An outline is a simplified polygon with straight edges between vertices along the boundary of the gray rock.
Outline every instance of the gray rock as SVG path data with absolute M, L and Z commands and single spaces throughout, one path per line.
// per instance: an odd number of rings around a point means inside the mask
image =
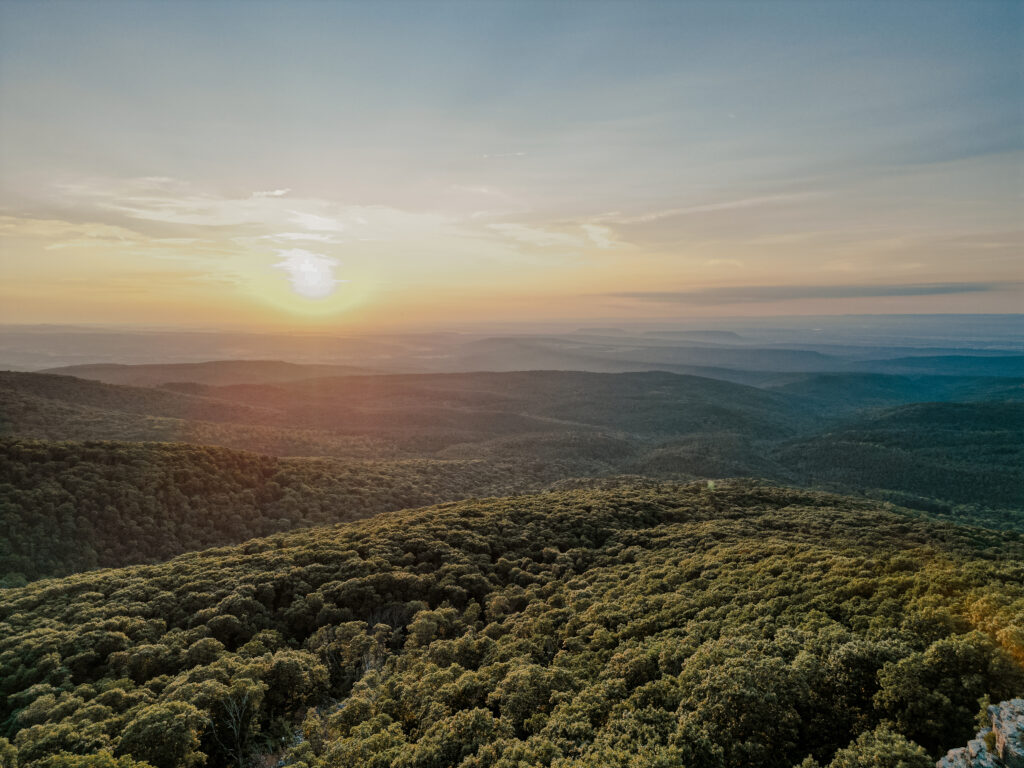
M 1017 698 L 991 706 L 987 709 L 992 723 L 992 730 L 995 735 L 995 750 L 996 754 L 1006 768 L 1024 768 L 1024 698 Z
M 936 763 L 937 768 L 1024 768 L 1024 698 L 1016 698 L 988 707 L 987 712 L 991 722 L 991 728 L 982 729 L 967 746 L 951 750 Z M 988 743 L 994 744 L 994 749 L 990 752 Z

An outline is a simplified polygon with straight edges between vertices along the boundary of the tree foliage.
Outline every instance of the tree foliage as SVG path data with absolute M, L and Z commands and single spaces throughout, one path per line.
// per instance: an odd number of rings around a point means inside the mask
M 704 486 L 629 486 L 447 504 L 424 510 L 387 513 L 345 526 L 298 531 L 177 558 L 164 564 L 84 573 L 4 591 L 0 600 L 0 722 L 21 766 L 46 766 L 50 760 L 143 761 L 151 765 L 243 766 L 262 754 L 309 768 L 343 765 L 432 768 L 594 767 L 789 768 L 797 764 L 921 768 L 922 747 L 933 756 L 970 738 L 979 696 L 1003 699 L 1024 690 L 1024 543 L 1019 536 L 931 522 L 841 497 L 739 482 Z
M 463 460 L 421 460 L 365 461 L 333 459 L 284 459 L 213 447 L 182 444 L 80 443 L 6 439 L 0 441 L 0 557 L 0 585 L 97 568 L 160 561 L 184 552 L 228 544 L 289 529 L 357 520 L 380 512 L 481 495 L 497 495 L 526 487 L 544 485 L 544 468 Z

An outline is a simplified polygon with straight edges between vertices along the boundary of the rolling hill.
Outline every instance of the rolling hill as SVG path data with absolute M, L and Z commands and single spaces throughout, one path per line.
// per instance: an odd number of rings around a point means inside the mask
M 834 414 L 855 412 L 866 409 L 925 402 L 977 402 L 1024 401 L 1024 379 L 1009 377 L 948 376 L 944 375 L 904 375 L 860 373 L 825 373 L 790 376 L 768 383 L 766 387 L 769 391 L 805 398 L 814 403 L 816 407 Z
M 278 411 L 241 406 L 188 393 L 106 384 L 72 377 L 45 374 L 0 372 L 0 437 L 6 436 L 53 440 L 173 441 L 222 446 L 276 455 L 300 455 L 375 458 L 395 456 L 395 448 L 382 440 L 367 436 L 342 435 L 317 429 L 289 426 L 287 414 Z
M 9 439 L 0 441 L 0 586 L 95 568 L 162 561 L 184 552 L 238 542 L 279 531 L 349 521 L 391 510 L 481 495 L 495 495 L 540 488 L 567 473 L 561 466 L 534 461 L 426 460 L 363 461 L 302 458 L 283 459 L 214 447 L 183 444 L 42 442 Z
M 271 385 L 197 386 L 187 392 L 112 385 L 52 374 L 0 373 L 0 397 L 6 398 L 0 418 L 6 434 L 50 438 L 118 438 L 117 429 L 143 429 L 139 416 L 298 430 L 313 430 L 330 436 L 355 436 L 402 445 L 418 454 L 460 443 L 483 441 L 516 434 L 574 431 L 614 431 L 645 438 L 712 430 L 743 430 L 753 434 L 791 434 L 811 419 L 804 404 L 793 398 L 730 382 L 657 372 L 614 375 L 552 371 L 510 373 L 401 375 L 322 378 Z M 97 434 L 61 434 L 69 421 L 67 409 L 89 412 L 78 420 L 96 423 Z M 65 411 L 58 417 L 50 418 L 51 408 Z M 105 426 L 100 411 L 111 414 Z
M 56 753 L 117 755 L 119 768 L 169 768 L 203 762 L 211 768 L 253 762 L 377 768 L 636 767 L 679 765 L 725 768 L 859 765 L 880 753 L 921 766 L 972 736 L 979 697 L 1007 698 L 1024 687 L 1024 652 L 1017 623 L 1024 608 L 1024 543 L 1020 536 L 925 521 L 851 499 L 746 483 L 715 486 L 635 486 L 466 502 L 385 514 L 347 525 L 296 532 L 181 556 L 165 564 L 96 571 L 5 591 L 0 606 L 0 721 L 10 743 L 0 747 L 23 768 L 42 768 Z
M 395 461 L 436 461 L 446 490 L 409 498 L 409 505 L 456 499 L 471 493 L 529 491 L 576 478 L 633 475 L 675 480 L 753 476 L 786 483 L 868 495 L 941 515 L 1001 528 L 1024 528 L 1020 403 L 1005 395 L 1020 386 L 1015 379 L 847 374 L 802 374 L 767 390 L 713 379 L 659 372 L 617 374 L 535 371 L 531 372 L 330 377 L 277 383 L 218 386 L 192 384 L 187 392 L 108 384 L 52 374 L 0 373 L 0 435 L 49 440 L 191 443 L 246 450 L 269 456 L 321 456 L 350 462 L 342 477 L 363 466 L 370 475 L 386 470 L 366 462 L 390 463 L 397 478 L 409 469 Z M 501 480 L 493 484 L 455 480 L 454 474 L 479 472 L 451 462 L 479 462 Z M 194 539 L 200 546 L 231 542 L 269 530 L 238 525 L 231 537 Z M 68 560 L 76 565 L 126 563 L 85 556 Z M 977 402 L 913 403 L 919 398 L 956 398 Z M 18 567 L 9 570 L 42 575 L 52 571 Z M 298 525 L 303 515 L 277 515 Z M 31 503 L 25 514 L 41 514 Z M 170 548 L 161 557 L 183 550 Z
M 373 371 L 355 366 L 319 364 L 300 364 L 271 360 L 219 360 L 195 363 L 141 364 L 132 365 L 116 364 L 92 364 L 67 366 L 43 370 L 41 373 L 65 375 L 107 383 L 137 386 L 158 386 L 171 383 L 187 382 L 216 386 L 246 383 L 275 383 L 310 378 L 365 374 Z
M 937 511 L 950 512 L 949 503 L 1013 508 L 1012 518 L 1019 523 L 1024 502 L 1024 403 L 998 403 L 919 403 L 872 413 L 810 438 L 795 441 L 779 449 L 775 458 L 809 483 L 829 483 L 866 490 L 882 489 L 901 492 L 888 497 L 895 501 Z M 997 514 L 988 523 L 999 523 Z

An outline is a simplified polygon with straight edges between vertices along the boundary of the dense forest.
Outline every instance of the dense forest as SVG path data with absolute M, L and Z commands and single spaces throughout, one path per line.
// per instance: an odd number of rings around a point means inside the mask
M 838 488 L 868 491 L 895 502 L 955 518 L 1024 531 L 1024 404 L 1011 402 L 984 403 L 920 403 L 872 412 L 842 423 L 824 433 L 784 444 L 774 452 L 774 458 L 804 484 L 831 484 Z
M 243 545 L 184 555 L 165 564 L 95 571 L 8 590 L 0 604 L 0 703 L 8 763 L 23 766 L 230 766 L 266 755 L 287 765 L 448 768 L 713 766 L 718 768 L 883 765 L 869 755 L 898 755 L 906 766 L 922 766 L 972 736 L 980 703 L 1024 691 L 1024 537 L 922 520 L 851 499 L 746 483 L 680 486 L 648 485 L 457 503 L 255 540 Z
M 45 576 L 62 575 L 92 568 L 160 561 L 184 552 L 232 543 L 294 528 L 356 520 L 381 512 L 479 495 L 492 496 L 544 485 L 561 474 L 557 464 L 414 459 L 382 461 L 270 457 L 216 447 L 179 444 L 86 443 L 8 440 L 0 442 L 0 587 Z

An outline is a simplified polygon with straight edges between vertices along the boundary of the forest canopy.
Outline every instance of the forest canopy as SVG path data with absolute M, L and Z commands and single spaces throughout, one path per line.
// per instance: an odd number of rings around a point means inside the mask
M 855 765 L 850 756 L 889 745 L 917 766 L 972 736 L 980 698 L 999 700 L 1024 690 L 1024 543 L 1019 535 L 931 522 L 847 498 L 746 483 L 621 487 L 449 504 L 327 528 L 295 532 L 180 557 L 164 564 L 88 572 L 6 591 L 0 607 L 0 719 L 20 765 L 188 765 L 231 766 L 265 754 L 299 767 L 350 765 L 429 768 L 653 766 L 790 768 L 795 765 Z M 61 753 L 94 756 L 88 764 L 53 756 Z
M 559 474 L 559 467 L 525 462 L 489 462 L 466 460 L 405 459 L 386 461 L 270 457 L 212 446 L 94 442 L 77 443 L 0 439 L 0 582 L 0 586 L 96 568 L 166 560 L 174 555 L 297 528 L 361 519 L 377 513 L 477 495 L 503 495 L 519 489 L 540 488 Z

